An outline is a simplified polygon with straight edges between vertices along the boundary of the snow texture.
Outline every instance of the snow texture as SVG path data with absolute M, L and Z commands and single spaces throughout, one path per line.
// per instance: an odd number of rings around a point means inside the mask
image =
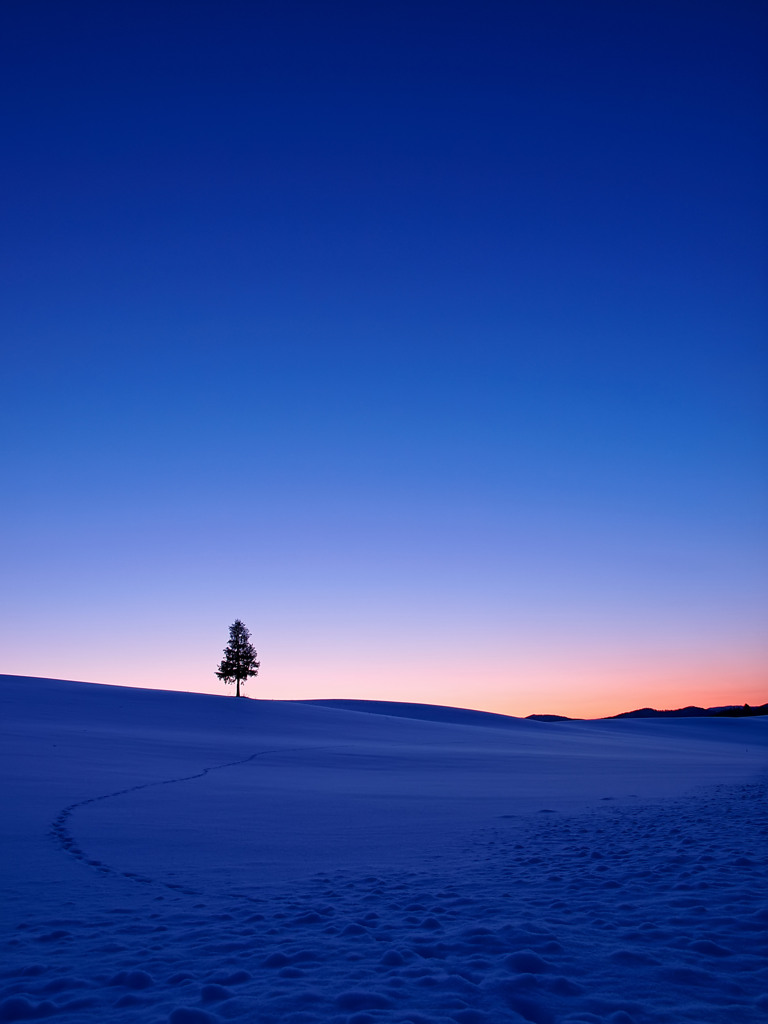
M 768 1021 L 768 821 L 766 805 L 767 719 L 624 720 L 547 723 L 420 707 L 259 701 L 0 676 L 3 908 L 0 1022 L 40 1020 L 219 1024 L 228 1020 L 260 1024 L 700 1024 Z

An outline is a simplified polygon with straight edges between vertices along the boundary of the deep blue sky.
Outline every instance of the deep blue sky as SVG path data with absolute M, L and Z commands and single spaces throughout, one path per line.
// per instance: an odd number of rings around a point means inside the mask
M 8 0 L 0 14 L 2 96 L 3 288 L 4 580 L 0 651 L 6 671 L 216 690 L 212 671 L 234 617 L 246 619 L 264 659 L 257 692 L 269 696 L 371 696 L 467 704 L 511 712 L 617 710 L 662 699 L 757 700 L 766 665 L 766 527 L 765 78 L 766 8 L 757 2 L 316 3 L 48 3 Z

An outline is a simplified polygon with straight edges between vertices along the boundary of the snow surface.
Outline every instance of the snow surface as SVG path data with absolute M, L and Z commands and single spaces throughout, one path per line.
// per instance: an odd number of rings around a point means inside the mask
M 0 1022 L 60 1017 L 63 1021 L 286 1024 L 613 1024 L 768 1021 L 768 820 L 765 801 L 768 736 L 767 719 L 666 719 L 546 723 L 413 705 L 272 702 L 0 676 L 3 911 Z

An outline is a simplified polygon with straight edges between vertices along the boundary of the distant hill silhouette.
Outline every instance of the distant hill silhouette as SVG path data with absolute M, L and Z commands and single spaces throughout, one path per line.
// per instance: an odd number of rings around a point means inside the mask
M 468 725 L 484 725 L 499 728 L 508 727 L 521 719 L 495 713 L 445 706 L 411 703 L 337 698 L 333 699 L 315 699 L 296 701 L 300 703 L 359 712 Z M 671 710 L 658 710 L 651 708 L 643 708 L 607 717 L 603 720 L 616 719 L 721 717 L 750 717 L 768 714 L 768 703 L 758 707 L 738 706 L 705 708 L 694 706 Z M 584 720 L 553 714 L 530 714 L 525 720 L 552 723 Z
M 758 707 L 751 707 L 745 704 L 744 706 L 705 708 L 694 706 L 671 710 L 658 710 L 651 708 L 645 708 L 606 717 L 610 719 L 635 718 L 657 718 L 716 717 L 748 717 L 768 714 L 768 703 Z
M 741 707 L 725 708 L 716 713 L 718 717 L 743 717 L 764 716 L 768 714 L 768 703 L 755 707 L 751 707 L 747 704 Z

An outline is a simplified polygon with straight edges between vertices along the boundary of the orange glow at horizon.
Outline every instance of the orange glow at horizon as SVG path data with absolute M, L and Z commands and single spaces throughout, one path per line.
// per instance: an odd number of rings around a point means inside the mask
M 766 673 L 755 657 L 708 659 L 706 665 L 686 662 L 679 658 L 635 660 L 629 668 L 621 658 L 589 659 L 563 664 L 556 659 L 473 669 L 415 661 L 392 670 L 388 665 L 329 664 L 325 666 L 293 664 L 276 669 L 270 666 L 244 687 L 247 697 L 277 700 L 328 699 L 334 698 L 422 703 L 468 708 L 519 717 L 535 714 L 554 714 L 574 718 L 601 718 L 644 707 L 662 710 L 688 706 L 759 705 L 768 701 Z M 116 672 L 113 665 L 81 663 L 83 659 L 57 658 L 55 666 L 51 662 L 30 666 L 4 666 L 6 673 L 150 688 L 227 695 L 234 692 L 198 666 L 159 678 L 145 663 L 125 664 Z

